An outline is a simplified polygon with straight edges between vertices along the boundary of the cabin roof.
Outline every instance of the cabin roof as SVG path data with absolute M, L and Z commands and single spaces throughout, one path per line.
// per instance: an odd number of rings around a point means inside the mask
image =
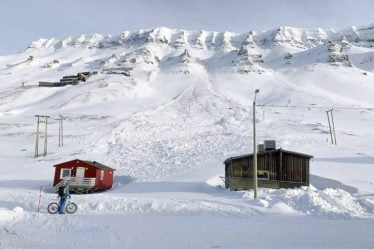
M 271 151 L 259 152 L 257 154 L 258 156 L 275 153 L 282 152 L 290 154 L 304 157 L 309 158 L 313 158 L 313 156 L 311 155 L 306 154 L 282 149 L 281 147 L 280 149 L 272 150 Z M 224 164 L 232 160 L 244 158 L 251 157 L 253 156 L 253 152 L 252 154 L 246 154 L 238 156 L 227 158 L 224 162 Z
M 90 165 L 99 169 L 106 170 L 114 170 L 112 171 L 116 170 L 100 163 L 95 161 L 91 161 L 76 159 L 69 161 L 60 163 L 53 166 L 55 167 L 60 165 L 63 164 L 75 161 L 80 161 Z
M 98 162 L 94 161 L 84 161 L 84 162 L 93 166 L 100 169 L 107 170 L 116 170 L 114 169 L 109 167 Z

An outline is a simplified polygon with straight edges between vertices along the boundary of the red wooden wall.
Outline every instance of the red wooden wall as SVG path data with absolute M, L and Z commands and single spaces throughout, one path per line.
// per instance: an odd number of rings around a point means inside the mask
M 70 161 L 55 165 L 55 173 L 53 185 L 54 186 L 60 182 L 61 181 L 60 177 L 61 171 L 61 169 L 71 169 L 71 177 L 75 177 L 76 175 L 76 171 L 78 167 L 84 167 L 86 168 L 84 177 L 89 178 L 96 178 L 95 190 L 102 190 L 111 188 L 113 183 L 113 170 L 111 169 L 104 169 L 104 176 L 103 180 L 100 180 L 101 169 L 98 168 L 83 161 L 79 160 L 74 160 Z

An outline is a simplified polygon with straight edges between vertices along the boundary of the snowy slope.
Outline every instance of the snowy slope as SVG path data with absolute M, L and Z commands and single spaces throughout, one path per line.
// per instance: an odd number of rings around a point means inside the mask
M 52 229 L 55 221 L 66 234 L 72 226 L 87 232 L 87 242 L 98 245 L 93 238 L 100 233 L 110 234 L 113 248 L 132 243 L 141 248 L 148 248 L 136 239 L 142 228 L 135 232 L 104 216 L 118 216 L 118 220 L 142 221 L 151 226 L 141 215 L 148 215 L 151 223 L 159 224 L 166 215 L 169 222 L 177 221 L 189 226 L 212 230 L 208 240 L 192 248 L 217 246 L 209 242 L 221 232 L 212 228 L 218 223 L 225 226 L 232 221 L 239 221 L 236 230 L 252 225 L 245 220 L 251 216 L 255 224 L 263 222 L 266 229 L 272 229 L 272 219 L 277 216 L 274 230 L 294 220 L 293 232 L 303 228 L 303 219 L 309 220 L 311 226 L 319 226 L 322 218 L 327 219 L 327 225 L 335 228 L 343 221 L 355 227 L 362 233 L 360 248 L 369 248 L 370 237 L 367 231 L 374 227 L 374 155 L 372 151 L 374 135 L 374 26 L 369 25 L 341 30 L 308 30 L 286 27 L 265 31 L 252 31 L 245 33 L 194 31 L 160 28 L 123 33 L 119 35 L 82 35 L 61 40 L 53 38 L 34 41 L 22 53 L 0 57 L 0 163 L 8 166 L 0 168 L 0 225 L 4 224 L 5 230 L 0 232 L 0 248 L 23 248 L 25 241 L 38 249 L 41 242 L 26 231 L 34 224 L 47 224 L 44 233 L 51 238 L 45 241 L 50 247 L 55 245 L 57 230 Z M 258 103 L 274 107 L 258 107 L 257 120 L 259 141 L 275 138 L 279 147 L 311 154 L 315 157 L 311 166 L 311 187 L 292 190 L 260 190 L 260 200 L 253 200 L 251 192 L 232 193 L 223 189 L 220 177 L 224 175 L 223 162 L 227 157 L 252 152 L 252 97 L 256 88 L 260 89 Z M 45 213 L 45 207 L 55 197 L 50 192 L 53 173 L 53 164 L 75 158 L 95 160 L 116 168 L 116 182 L 112 191 L 88 196 L 73 196 L 79 205 L 80 213 L 72 217 L 52 218 Z M 48 156 L 34 159 L 35 114 L 50 115 Z M 57 88 L 38 88 L 38 81 L 58 81 L 62 76 L 76 74 L 85 71 L 99 71 L 80 85 Z M 338 146 L 330 144 L 325 110 L 336 107 L 355 108 L 334 110 Z M 58 125 L 55 119 L 60 114 L 67 117 L 64 126 L 65 146 L 58 149 Z M 248 248 L 248 240 L 228 240 L 230 246 L 221 241 L 222 248 Z M 35 213 L 39 186 L 44 188 L 41 214 Z M 156 240 L 170 231 L 164 226 L 152 239 Z M 129 72 L 130 76 L 106 73 L 112 69 Z M 123 238 L 116 232 L 124 228 L 133 238 Z M 156 248 L 173 248 L 172 244 L 156 243 Z M 337 237 L 344 241 L 346 230 L 339 230 Z M 195 223 L 195 217 L 204 217 L 206 224 Z M 291 108 L 291 106 L 306 106 L 323 108 Z M 324 239 L 322 230 L 314 236 Z M 99 225 L 88 221 L 94 216 Z M 351 248 L 348 240 L 342 248 Z M 294 246 L 289 240 L 283 246 Z M 212 221 L 219 217 L 227 220 Z M 59 239 L 62 244 L 70 240 Z

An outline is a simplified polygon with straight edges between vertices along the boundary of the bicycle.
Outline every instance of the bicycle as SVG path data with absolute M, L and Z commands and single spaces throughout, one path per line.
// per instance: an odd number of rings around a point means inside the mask
M 69 200 L 68 200 L 65 206 L 65 209 L 66 213 L 72 214 L 76 212 L 78 207 L 77 206 L 77 205 Z M 56 214 L 58 211 L 60 206 L 59 203 L 55 202 L 53 202 L 49 204 L 47 208 L 48 213 L 52 214 Z

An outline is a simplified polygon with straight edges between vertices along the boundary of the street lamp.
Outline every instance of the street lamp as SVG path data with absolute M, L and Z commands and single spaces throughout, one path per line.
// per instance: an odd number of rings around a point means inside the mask
M 256 97 L 259 92 L 259 89 L 256 89 L 255 92 L 253 104 L 253 181 L 254 195 L 254 199 L 257 199 L 257 158 L 257 154 L 256 135 Z

